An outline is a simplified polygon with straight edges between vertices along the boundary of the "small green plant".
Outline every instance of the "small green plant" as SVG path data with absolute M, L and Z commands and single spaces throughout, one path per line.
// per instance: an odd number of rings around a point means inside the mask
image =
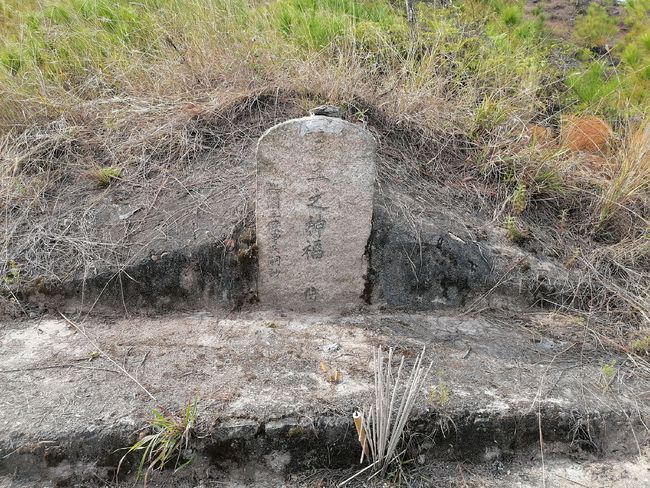
M 522 19 L 523 13 L 522 8 L 518 5 L 512 5 L 504 8 L 501 12 L 501 18 L 506 26 L 513 26 L 520 23 Z
M 650 51 L 650 30 L 640 36 L 639 41 L 641 44 L 645 49 Z
M 101 352 L 96 350 L 93 350 L 88 353 L 88 360 L 91 361 L 100 357 L 101 356 Z
M 598 104 L 617 93 L 620 88 L 620 80 L 615 77 L 610 77 L 605 63 L 601 61 L 595 61 L 588 64 L 583 68 L 570 74 L 567 79 L 567 85 L 575 96 L 586 105 L 593 104 Z
M 520 243 L 524 242 L 527 238 L 527 232 L 519 226 L 518 222 L 514 216 L 508 216 L 505 220 L 504 226 L 506 230 L 506 237 L 511 241 L 515 243 Z
M 588 47 L 600 47 L 604 46 L 610 42 L 618 32 L 615 18 L 611 17 L 604 6 L 592 2 L 585 15 L 577 19 L 575 25 L 575 34 L 578 42 Z
M 636 45 L 632 44 L 628 44 L 624 49 L 621 56 L 624 62 L 633 67 L 638 65 L 641 60 L 641 54 L 639 49 Z
M 149 422 L 150 433 L 144 436 L 129 448 L 118 464 L 118 472 L 123 461 L 130 453 L 142 452 L 137 468 L 136 480 L 144 473 L 144 483 L 146 484 L 150 475 L 153 470 L 163 470 L 168 464 L 173 463 L 174 473 L 190 463 L 192 458 L 184 460 L 184 456 L 188 449 L 197 417 L 198 405 L 198 398 L 196 397 L 190 401 L 179 415 L 165 414 L 155 409 L 151 409 L 153 417 Z
M 122 174 L 122 170 L 118 168 L 114 167 L 104 167 L 96 170 L 92 175 L 95 180 L 100 187 L 107 187 L 111 184 L 113 180 L 120 178 Z
M 616 376 L 617 370 L 616 366 L 617 362 L 616 359 L 613 359 L 601 366 L 601 374 L 603 379 L 605 383 L 605 389 L 608 389 L 611 384 Z
M 368 110 L 367 109 L 363 110 L 359 110 L 353 114 L 353 119 L 364 124 L 367 123 L 367 118 L 368 120 L 367 114 Z
M 7 262 L 5 269 L 5 273 L 2 278 L 3 282 L 7 285 L 14 284 L 18 282 L 20 278 L 20 271 L 18 267 L 16 262 L 12 259 Z
M 477 108 L 474 115 L 475 126 L 478 131 L 489 131 L 495 128 L 507 119 L 508 115 L 503 105 L 498 101 L 490 97 L 486 97 L 481 102 Z
M 636 354 L 641 355 L 650 355 L 650 333 L 645 336 L 645 337 L 635 340 L 630 343 L 630 347 Z
M 446 406 L 450 400 L 451 392 L 447 383 L 443 380 L 439 378 L 438 384 L 431 387 L 428 394 L 427 398 L 428 402 L 439 408 L 442 408 Z
M 525 211 L 527 204 L 527 196 L 526 185 L 522 183 L 519 183 L 516 188 L 513 194 L 512 199 L 512 205 L 513 209 L 517 214 L 521 214 Z

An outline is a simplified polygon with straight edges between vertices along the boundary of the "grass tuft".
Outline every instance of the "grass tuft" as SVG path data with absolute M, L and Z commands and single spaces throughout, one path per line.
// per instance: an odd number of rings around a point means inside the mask
M 139 452 L 140 458 L 136 473 L 136 482 L 143 474 L 145 486 L 153 470 L 162 470 L 172 463 L 175 471 L 183 468 L 191 462 L 191 458 L 187 460 L 182 459 L 188 450 L 197 417 L 198 409 L 198 398 L 194 397 L 185 407 L 178 417 L 170 414 L 166 415 L 155 409 L 151 409 L 153 417 L 149 422 L 149 428 L 152 432 L 143 437 L 130 447 L 120 461 L 118 468 L 118 473 L 122 463 L 128 455 Z
M 610 185 L 605 190 L 599 212 L 599 224 L 602 225 L 629 207 L 633 210 L 635 204 L 639 199 L 644 200 L 650 193 L 650 121 L 645 124 L 628 130 L 628 135 L 617 156 L 618 164 L 618 170 Z
M 601 47 L 611 42 L 611 41 L 618 32 L 618 28 L 616 24 L 616 20 L 610 16 L 605 7 L 596 3 L 591 3 L 589 6 L 585 15 L 577 19 L 575 25 L 575 35 L 579 43 L 589 47 Z
M 504 8 L 501 12 L 501 18 L 505 25 L 509 26 L 513 26 L 518 24 L 522 21 L 523 13 L 522 8 L 518 5 L 512 5 Z
M 650 334 L 649 334 L 639 339 L 637 339 L 631 342 L 630 347 L 632 351 L 639 355 L 650 355 Z
M 104 167 L 97 169 L 91 173 L 91 177 L 95 180 L 100 187 L 108 187 L 114 180 L 118 180 L 122 175 L 122 169 L 115 167 Z

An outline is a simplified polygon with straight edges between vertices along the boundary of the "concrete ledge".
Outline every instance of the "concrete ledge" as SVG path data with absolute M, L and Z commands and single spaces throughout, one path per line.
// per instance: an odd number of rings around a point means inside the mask
M 93 353 L 93 344 L 60 319 L 4 323 L 0 327 L 0 373 L 5 392 L 0 401 L 0 475 L 59 482 L 98 475 L 112 477 L 124 447 L 134 442 L 148 415 L 148 406 L 177 411 L 194 396 L 200 396 L 199 428 L 192 449 L 203 464 L 227 472 L 255 462 L 265 470 L 284 475 L 310 469 L 357 467 L 360 452 L 351 417 L 353 409 L 370 401 L 372 390 L 371 352 L 376 345 L 394 346 L 409 359 L 426 345 L 435 366 L 427 385 L 445 384 L 450 392 L 448 403 L 437 406 L 424 390 L 407 430 L 409 457 L 428 461 L 509 462 L 539 452 L 540 424 L 545 445 L 556 454 L 587 459 L 637 455 L 647 442 L 648 407 L 644 397 L 650 389 L 648 381 L 620 358 L 616 379 L 607 387 L 601 381 L 601 365 L 617 356 L 590 343 L 573 344 L 552 333 L 545 320 L 562 321 L 562 316 L 532 314 L 525 328 L 505 325 L 500 316 L 476 318 L 425 314 L 370 314 L 339 317 L 202 312 L 155 319 L 143 318 L 115 321 L 90 321 L 83 324 L 86 334 L 157 397 L 155 402 L 107 360 Z M 320 362 L 342 371 L 342 382 L 332 385 L 320 369 Z M 563 331 L 573 326 L 564 321 Z

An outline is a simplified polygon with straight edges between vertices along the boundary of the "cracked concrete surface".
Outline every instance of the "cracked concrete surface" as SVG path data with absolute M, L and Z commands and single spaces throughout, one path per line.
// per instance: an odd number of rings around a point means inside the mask
M 200 419 L 214 443 L 230 441 L 218 437 L 219 427 L 239 418 L 256 423 L 272 437 L 269 422 L 297 419 L 304 423 L 318 423 L 320 418 L 335 418 L 347 425 L 354 409 L 370 401 L 372 393 L 372 353 L 375 346 L 393 347 L 409 360 L 425 346 L 434 366 L 418 405 L 417 419 L 411 429 L 431 436 L 436 442 L 417 449 L 432 462 L 452 459 L 483 463 L 490 461 L 489 445 L 497 446 L 500 458 L 513 463 L 521 453 L 534 456 L 540 449 L 534 433 L 539 419 L 549 457 L 555 449 L 571 458 L 589 456 L 593 460 L 624 456 L 623 462 L 645 467 L 633 457 L 643 455 L 649 437 L 643 422 L 647 419 L 650 382 L 625 358 L 602 348 L 596 339 L 576 332 L 585 327 L 576 317 L 545 313 L 475 316 L 422 313 L 387 314 L 376 312 L 345 316 L 285 315 L 269 312 L 245 312 L 236 314 L 215 310 L 160 317 L 135 317 L 117 320 L 96 318 L 78 322 L 85 335 L 59 317 L 0 324 L 0 381 L 4 387 L 0 403 L 0 475 L 20 477 L 20 469 L 33 470 L 34 462 L 40 466 L 39 476 L 56 480 L 62 465 L 85 462 L 111 465 L 116 447 L 123 447 L 149 416 L 148 406 L 176 411 L 197 395 L 200 399 Z M 286 452 L 272 448 L 255 462 L 272 471 L 279 455 L 298 456 L 287 447 Z M 441 406 L 429 397 L 430 388 L 443 384 L 450 390 L 449 401 Z M 100 349 L 138 380 L 156 401 L 96 349 Z M 616 359 L 616 376 L 608 380 L 603 377 L 602 365 Z M 323 367 L 342 372 L 340 383 L 330 383 Z M 455 424 L 443 437 L 440 431 L 444 418 Z M 258 446 L 250 454 L 266 449 Z M 581 343 L 569 338 L 582 337 Z

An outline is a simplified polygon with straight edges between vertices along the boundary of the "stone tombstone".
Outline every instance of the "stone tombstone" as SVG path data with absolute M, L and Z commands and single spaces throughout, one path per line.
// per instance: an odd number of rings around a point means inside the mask
M 270 129 L 260 138 L 257 148 L 257 184 L 256 227 L 259 263 L 258 296 L 263 305 L 292 310 L 344 310 L 362 303 L 367 267 L 365 253 L 371 229 L 375 175 L 376 141 L 366 129 L 338 118 L 313 115 L 281 123 Z

